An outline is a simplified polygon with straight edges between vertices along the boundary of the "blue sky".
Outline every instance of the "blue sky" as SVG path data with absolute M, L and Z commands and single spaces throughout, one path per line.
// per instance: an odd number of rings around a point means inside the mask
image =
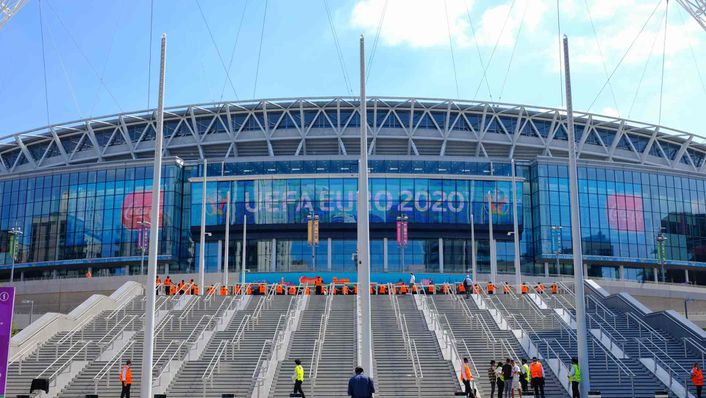
M 358 95 L 358 36 L 365 33 L 369 55 L 379 28 L 380 37 L 370 69 L 368 95 L 391 96 L 477 99 L 555 107 L 561 107 L 556 1 L 550 0 L 483 1 L 479 0 L 237 0 L 154 0 L 152 55 L 151 106 L 155 106 L 160 33 L 168 34 L 167 106 L 237 99 Z M 46 114 L 38 0 L 29 0 L 19 14 L 0 30 L 0 135 L 90 117 L 147 108 L 150 1 L 42 0 L 49 119 Z M 665 0 L 560 0 L 561 31 L 570 37 L 575 109 L 658 123 Z M 706 96 L 706 33 L 673 1 L 669 7 L 661 124 L 706 136 L 706 129 L 701 122 Z M 339 41 L 350 89 L 346 85 L 324 4 L 329 8 Z M 261 34 L 263 38 L 257 88 L 254 84 Z M 237 96 L 227 79 L 222 62 L 227 65 L 234 54 L 230 77 Z M 598 92 L 620 61 L 620 66 L 602 93 Z M 215 47 L 199 10 L 199 4 L 215 39 Z M 487 64 L 487 80 L 481 78 Z M 239 27 L 238 41 L 232 53 Z

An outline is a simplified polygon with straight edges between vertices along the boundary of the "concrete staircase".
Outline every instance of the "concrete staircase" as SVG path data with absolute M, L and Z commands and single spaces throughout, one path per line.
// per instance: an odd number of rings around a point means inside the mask
M 186 362 L 174 379 L 167 392 L 168 397 L 194 398 L 199 397 L 211 397 L 220 398 L 222 393 L 231 393 L 238 397 L 250 397 L 256 386 L 256 376 L 255 371 L 260 357 L 269 358 L 272 349 L 265 342 L 273 339 L 278 327 L 281 327 L 280 319 L 290 307 L 290 301 L 296 298 L 288 296 L 254 296 L 246 309 L 235 316 L 224 332 L 216 332 L 200 358 Z M 249 315 L 249 326 L 243 330 L 239 345 L 232 343 L 244 320 Z M 210 364 L 215 365 L 212 378 L 205 378 Z
M 374 361 L 375 365 L 376 397 L 429 396 L 437 396 L 441 397 L 452 396 L 460 389 L 452 363 L 444 360 L 436 337 L 429 330 L 421 313 L 417 308 L 411 295 L 391 298 L 383 294 L 382 296 L 371 296 Z M 412 352 L 412 358 L 408 358 L 408 351 L 405 340 L 405 332 L 413 340 L 416 347 Z M 398 322 L 401 316 L 403 325 L 406 320 L 406 331 L 403 333 Z M 396 310 L 394 300 L 398 300 L 399 316 Z M 417 358 L 416 366 L 412 361 Z M 415 366 L 419 368 L 415 372 Z

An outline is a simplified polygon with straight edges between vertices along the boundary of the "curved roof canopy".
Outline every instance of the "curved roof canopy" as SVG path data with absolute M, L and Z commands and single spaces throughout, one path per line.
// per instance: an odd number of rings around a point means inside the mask
M 227 161 L 257 157 L 303 157 L 307 156 L 350 157 L 358 154 L 360 125 L 357 98 L 336 97 L 332 98 L 299 98 L 201 104 L 170 108 L 165 111 L 164 136 L 165 155 L 177 156 L 187 161 L 206 158 Z M 538 156 L 565 157 L 567 152 L 566 114 L 562 110 L 522 105 L 436 99 L 371 97 L 368 104 L 369 144 L 370 154 L 374 156 L 433 156 L 499 159 L 533 159 Z M 155 111 L 149 110 L 114 115 L 49 126 L 8 136 L 0 140 L 0 175 L 79 164 L 152 158 L 155 135 Z M 665 127 L 599 115 L 577 112 L 575 129 L 579 159 L 585 159 L 665 167 L 702 174 L 706 173 L 706 142 L 702 137 Z

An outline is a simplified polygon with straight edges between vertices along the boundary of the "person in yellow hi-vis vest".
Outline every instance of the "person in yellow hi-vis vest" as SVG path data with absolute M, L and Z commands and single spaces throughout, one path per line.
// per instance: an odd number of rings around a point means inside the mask
M 294 382 L 293 394 L 299 393 L 302 398 L 305 398 L 305 395 L 302 386 L 304 379 L 304 370 L 299 359 L 295 359 L 295 369 L 294 367 L 295 373 L 293 378 Z
M 572 398 L 580 398 L 580 390 L 581 374 L 579 366 L 578 359 L 574 357 L 572 359 L 572 363 L 570 371 L 568 376 L 572 389 Z

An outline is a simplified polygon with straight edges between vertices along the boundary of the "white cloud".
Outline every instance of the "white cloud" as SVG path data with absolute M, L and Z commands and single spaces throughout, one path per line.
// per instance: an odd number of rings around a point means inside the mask
M 604 107 L 599 113 L 599 114 L 607 116 L 616 117 L 620 117 L 620 112 L 616 109 L 612 107 Z
M 472 7 L 472 0 L 444 0 L 448 6 L 444 7 L 443 1 L 409 0 L 387 0 L 387 5 L 381 31 L 381 43 L 390 46 L 406 45 L 412 47 L 425 47 L 448 46 L 449 40 L 449 29 L 453 38 L 458 44 L 467 45 L 470 39 L 468 32 L 470 31 L 466 11 Z M 362 29 L 369 37 L 369 41 L 375 38 L 386 0 L 359 0 L 352 10 L 351 19 L 352 27 Z M 447 23 L 446 9 L 448 9 L 448 28 Z
M 423 48 L 449 46 L 449 29 L 455 45 L 466 47 L 474 45 L 473 30 L 476 34 L 475 38 L 480 46 L 493 47 L 497 44 L 499 48 L 513 47 L 521 22 L 525 33 L 536 34 L 542 27 L 544 18 L 548 10 L 546 2 L 542 0 L 516 0 L 511 10 L 512 1 L 501 2 L 482 10 L 473 10 L 474 0 L 442 0 L 438 1 L 418 0 L 388 0 L 381 31 L 381 43 L 390 46 L 404 45 L 416 48 Z M 375 37 L 386 0 L 358 0 L 351 13 L 351 23 L 354 28 L 362 29 L 369 36 Z M 469 22 L 469 13 L 474 22 L 472 28 Z

